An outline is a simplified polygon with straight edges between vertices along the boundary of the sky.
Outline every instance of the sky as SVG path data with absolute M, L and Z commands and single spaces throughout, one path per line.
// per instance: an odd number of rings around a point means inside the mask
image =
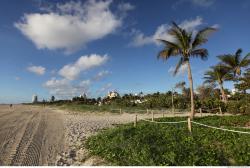
M 146 93 L 165 92 L 172 89 L 177 82 L 184 81 L 188 84 L 186 66 L 181 67 L 180 72 L 173 77 L 173 70 L 178 61 L 175 57 L 165 61 L 157 60 L 157 53 L 164 47 L 155 39 L 172 39 L 167 32 L 173 20 L 180 26 L 189 31 L 196 31 L 207 26 L 212 26 L 219 29 L 214 33 L 203 47 L 208 49 L 209 57 L 206 62 L 195 58 L 191 60 L 191 64 L 195 88 L 203 83 L 203 74 L 209 67 L 218 63 L 217 55 L 233 53 L 239 48 L 243 48 L 243 56 L 249 52 L 250 36 L 250 19 L 250 0 L 242 0 L 160 0 L 149 1 L 141 0 L 101 0 L 73 1 L 55 0 L 51 1 L 45 0 L 0 0 L 0 6 L 0 74 L 1 78 L 0 87 L 0 103 L 13 103 L 30 102 L 33 94 L 38 95 L 38 100 L 48 99 L 53 95 L 58 99 L 66 99 L 86 93 L 88 97 L 94 97 L 105 96 L 108 91 L 115 90 L 121 94 L 142 92 Z M 224 86 L 230 90 L 233 86 L 232 82 L 227 82 Z

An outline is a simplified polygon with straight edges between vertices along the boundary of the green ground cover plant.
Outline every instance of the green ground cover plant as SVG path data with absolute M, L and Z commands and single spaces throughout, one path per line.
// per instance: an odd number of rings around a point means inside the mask
M 191 133 L 190 134 L 187 128 L 187 123 L 173 124 L 161 124 L 149 123 L 144 121 L 140 121 L 135 128 L 132 124 L 121 125 L 115 128 L 104 130 L 98 134 L 89 138 L 85 145 L 89 150 L 91 154 L 100 156 L 108 161 L 113 165 L 118 165 L 122 166 L 129 165 L 143 165 L 148 166 L 155 165 L 159 166 L 164 165 L 178 166 L 199 165 L 250 165 L 250 135 L 222 131 L 204 127 L 193 124 Z M 250 115 L 240 115 L 236 116 L 225 116 L 221 117 L 217 116 L 213 116 L 200 118 L 195 118 L 196 122 L 207 124 L 219 127 L 250 132 L 250 130 L 242 127 L 249 126 L 250 119 Z M 186 118 L 178 117 L 173 118 L 163 118 L 157 121 L 177 121 L 186 120 Z

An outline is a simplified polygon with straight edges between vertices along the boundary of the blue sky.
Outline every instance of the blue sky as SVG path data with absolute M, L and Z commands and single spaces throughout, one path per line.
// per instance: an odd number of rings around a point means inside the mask
M 163 92 L 169 90 L 179 81 L 187 81 L 187 75 L 184 66 L 177 76 L 172 76 L 172 69 L 177 64 L 177 59 L 171 59 L 166 62 L 156 59 L 157 52 L 163 47 L 156 42 L 154 38 L 171 38 L 166 33 L 171 21 L 175 21 L 181 26 L 194 31 L 205 26 L 216 26 L 220 29 L 210 37 L 208 43 L 204 45 L 209 51 L 209 58 L 206 62 L 194 58 L 191 62 L 195 87 L 202 83 L 203 73 L 212 65 L 218 62 L 216 56 L 220 54 L 234 53 L 239 48 L 243 48 L 243 55 L 249 52 L 250 36 L 249 28 L 250 4 L 249 0 L 222 0 L 218 1 L 212 0 L 158 0 L 154 1 L 132 0 L 115 0 L 61 1 L 56 0 L 52 1 L 31 0 L 27 1 L 13 0 L 1 0 L 0 5 L 0 43 L 1 49 L 0 74 L 1 78 L 0 87 L 0 103 L 10 103 L 29 102 L 33 94 L 37 94 L 39 99 L 48 99 L 52 94 L 59 98 L 68 98 L 86 92 L 88 96 L 93 97 L 104 96 L 109 90 L 116 90 L 120 93 L 139 92 L 149 93 L 158 91 Z M 226 83 L 225 88 L 232 88 L 232 83 Z

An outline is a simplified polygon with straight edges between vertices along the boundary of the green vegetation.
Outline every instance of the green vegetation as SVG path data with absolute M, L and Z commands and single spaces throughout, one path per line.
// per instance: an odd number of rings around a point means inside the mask
M 194 96 L 193 81 L 191 69 L 190 60 L 192 58 L 199 58 L 203 60 L 206 60 L 208 56 L 208 50 L 200 47 L 208 41 L 208 37 L 212 32 L 216 31 L 216 28 L 211 27 L 207 27 L 200 30 L 195 34 L 191 31 L 192 32 L 189 32 L 174 22 L 173 22 L 171 27 L 168 32 L 173 38 L 173 40 L 172 41 L 168 41 L 163 39 L 159 39 L 165 46 L 163 50 L 159 52 L 158 57 L 159 58 L 163 58 L 161 59 L 166 60 L 172 57 L 180 57 L 179 61 L 176 66 L 174 73 L 174 75 L 178 72 L 181 66 L 186 65 L 187 65 L 188 69 L 188 78 L 190 85 L 190 94 L 191 110 L 190 117 L 193 118 L 195 113 L 194 100 Z
M 215 85 L 217 83 L 219 85 L 220 91 L 222 95 L 222 101 L 226 103 L 227 101 L 227 97 L 225 93 L 224 87 L 223 85 L 224 81 L 232 80 L 233 78 L 233 77 L 229 72 L 228 74 L 229 69 L 224 66 L 220 64 L 219 65 L 211 67 L 209 71 L 205 72 L 205 75 L 204 79 L 205 79 L 204 83 L 213 84 Z
M 173 57 L 178 57 L 179 61 L 176 66 L 174 73 L 175 75 L 177 73 L 181 66 L 187 65 L 189 85 L 189 87 L 184 86 L 186 83 L 182 81 L 176 84 L 175 89 L 181 89 L 181 94 L 173 90 L 162 93 L 156 92 L 158 93 L 143 94 L 142 92 L 137 95 L 130 93 L 122 95 L 111 96 L 95 98 L 87 98 L 86 95 L 78 97 L 73 97 L 72 100 L 56 100 L 53 95 L 48 103 L 45 101 L 36 103 L 38 104 L 53 105 L 59 107 L 76 111 L 103 111 L 118 112 L 111 109 L 121 109 L 127 112 L 132 112 L 136 110 L 157 109 L 169 109 L 173 108 L 179 111 L 190 111 L 190 117 L 193 118 L 194 113 L 200 108 L 205 108 L 204 112 L 211 112 L 212 109 L 220 107 L 223 112 L 227 112 L 235 114 L 239 113 L 244 114 L 250 114 L 250 96 L 249 92 L 250 86 L 250 52 L 243 57 L 242 56 L 242 49 L 238 49 L 234 54 L 224 54 L 217 56 L 219 62 L 209 68 L 204 75 L 204 83 L 196 88 L 197 93 L 194 91 L 190 60 L 194 58 L 199 58 L 205 61 L 208 57 L 208 50 L 200 47 L 207 42 L 210 34 L 217 30 L 212 27 L 204 28 L 197 32 L 187 31 L 174 22 L 173 22 L 172 27 L 168 29 L 168 34 L 172 36 L 174 40 L 172 41 L 167 41 L 163 39 L 157 39 L 164 44 L 164 48 L 159 52 L 158 57 L 167 60 Z M 231 93 L 228 89 L 224 88 L 224 84 L 226 81 L 230 81 L 234 83 L 234 88 L 238 89 L 235 93 Z
M 86 147 L 88 148 L 92 155 L 99 155 L 108 161 L 113 165 L 142 165 L 146 166 L 155 165 L 171 165 L 184 166 L 201 165 L 250 165 L 250 135 L 222 131 L 204 127 L 193 124 L 191 135 L 187 129 L 187 123 L 173 124 L 158 124 L 141 121 L 135 127 L 131 124 L 122 125 L 112 129 L 104 130 L 98 134 L 89 138 L 86 143 Z M 239 128 L 238 127 L 250 126 L 250 115 L 243 115 L 239 116 L 230 116 L 220 117 L 216 116 L 200 118 L 196 118 L 195 121 L 202 123 L 219 127 L 228 128 L 236 130 L 249 131 L 248 129 Z M 177 121 L 186 120 L 186 118 L 164 118 L 158 120 L 160 121 Z

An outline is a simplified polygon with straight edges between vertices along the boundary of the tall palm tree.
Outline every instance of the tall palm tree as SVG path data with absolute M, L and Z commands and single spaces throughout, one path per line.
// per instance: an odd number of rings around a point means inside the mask
M 246 94 L 246 91 L 250 89 L 250 68 L 248 68 L 245 72 L 242 77 L 239 78 L 240 83 L 236 84 L 235 86 L 238 90 L 242 90 L 244 94 L 245 92 Z
M 249 66 L 250 64 L 250 53 L 249 53 L 245 56 L 242 58 L 241 59 L 242 49 L 238 49 L 235 54 L 229 54 L 221 55 L 217 56 L 226 67 L 228 67 L 229 71 L 233 73 L 234 77 L 234 81 L 235 79 L 236 83 L 238 83 L 239 79 L 241 76 L 242 68 L 245 68 Z
M 222 97 L 222 101 L 226 103 L 227 101 L 227 97 L 225 93 L 225 91 L 223 85 L 224 81 L 231 80 L 233 77 L 233 75 L 229 73 L 228 74 L 229 69 L 221 64 L 218 64 L 220 65 L 210 67 L 210 70 L 206 71 L 204 75 L 205 75 L 204 79 L 205 79 L 204 83 L 207 83 L 215 85 L 218 84 L 219 86 Z
M 194 107 L 194 103 L 193 82 L 191 68 L 190 62 L 190 58 L 201 58 L 202 60 L 206 60 L 208 55 L 208 50 L 204 48 L 200 48 L 200 46 L 208 41 L 208 37 L 212 32 L 216 31 L 216 29 L 211 27 L 207 27 L 197 32 L 199 33 L 194 34 L 193 32 L 189 32 L 184 29 L 180 27 L 174 22 L 173 22 L 171 27 L 168 32 L 174 39 L 173 41 L 169 41 L 162 39 L 157 39 L 165 45 L 165 48 L 159 52 L 158 57 L 163 59 L 166 60 L 171 57 L 180 57 L 179 61 L 176 66 L 174 73 L 175 76 L 182 65 L 187 64 L 188 70 L 188 77 L 190 85 L 190 89 L 191 107 L 190 118 L 192 119 L 193 118 L 195 113 Z

